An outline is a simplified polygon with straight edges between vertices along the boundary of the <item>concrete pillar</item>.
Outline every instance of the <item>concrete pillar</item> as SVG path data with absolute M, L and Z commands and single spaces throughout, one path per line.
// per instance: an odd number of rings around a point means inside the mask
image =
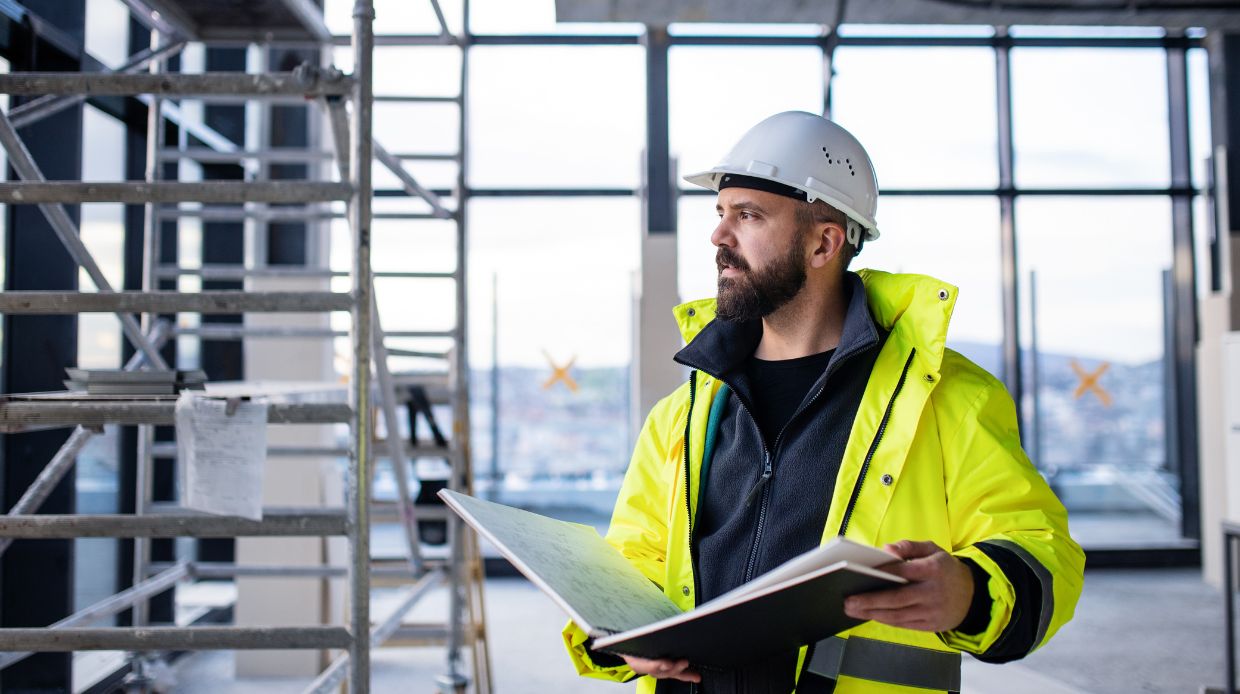
M 1240 339 L 1228 332 L 1240 324 L 1240 303 L 1232 291 L 1232 280 L 1240 263 L 1240 244 L 1233 243 L 1240 232 L 1240 219 L 1229 211 L 1240 210 L 1240 184 L 1231 184 L 1235 172 L 1240 171 L 1240 34 L 1210 33 L 1205 44 L 1209 53 L 1215 188 L 1210 226 L 1215 232 L 1208 258 L 1203 258 L 1202 267 L 1208 267 L 1210 292 L 1200 305 L 1198 430 L 1201 444 L 1201 535 L 1204 579 L 1217 587 L 1222 583 L 1222 544 L 1220 526 L 1221 520 L 1240 520 L 1240 438 L 1231 432 L 1233 423 L 1240 423 Z
M 343 623 L 342 580 L 239 578 L 235 617 L 238 625 L 304 626 Z M 244 361 L 247 380 L 274 383 L 293 381 L 319 383 L 335 381 L 332 340 L 318 339 L 247 338 L 244 342 Z M 266 463 L 263 496 L 264 506 L 340 506 L 343 502 L 342 468 L 330 457 L 270 457 Z M 330 249 L 326 222 L 316 222 L 318 229 L 304 223 L 248 224 L 245 254 L 250 265 L 261 266 L 327 268 Z M 344 538 L 239 538 L 235 549 L 238 564 L 298 565 L 319 566 L 347 558 L 347 552 L 337 552 L 328 543 L 339 544 Z M 247 143 L 253 148 L 314 146 L 321 141 L 319 112 L 284 107 L 263 113 L 261 105 L 247 117 Z M 237 651 L 235 662 L 237 676 L 315 677 L 327 663 L 327 653 L 305 650 Z M 268 427 L 268 446 L 330 447 L 339 445 L 333 426 L 279 425 Z M 259 327 L 286 326 L 323 329 L 331 328 L 328 314 L 251 314 L 245 315 L 245 325 Z M 248 291 L 328 291 L 331 283 L 325 279 L 251 278 L 245 283 Z M 251 58 L 251 63 L 275 71 L 286 71 L 315 56 L 308 52 L 276 49 Z M 265 166 L 264 175 L 273 179 L 299 179 L 307 174 L 303 166 Z
M 671 310 L 678 302 L 677 245 L 674 233 L 646 233 L 642 235 L 641 264 L 635 284 L 631 399 L 631 435 L 636 438 L 647 414 L 657 401 L 670 393 L 684 380 L 684 369 L 671 359 L 683 343 Z
M 683 377 L 683 369 L 671 360 L 682 344 L 671 310 L 678 303 L 676 219 L 677 191 L 675 167 L 670 155 L 668 122 L 668 34 L 665 26 L 647 26 L 643 44 L 646 50 L 647 142 L 643 174 L 643 227 L 640 270 L 635 286 L 631 391 L 631 435 L 635 438 L 651 406 L 678 386 Z

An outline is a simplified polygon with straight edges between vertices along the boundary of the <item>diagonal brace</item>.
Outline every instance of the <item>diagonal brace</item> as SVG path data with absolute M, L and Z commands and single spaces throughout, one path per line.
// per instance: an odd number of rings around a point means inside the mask
M 453 213 L 444 207 L 439 197 L 419 183 L 403 166 L 399 158 L 389 152 L 374 140 L 373 149 L 375 158 L 396 176 L 401 182 L 407 193 L 424 200 L 431 206 L 434 217 L 442 219 L 452 219 Z M 330 119 L 334 148 L 337 154 L 337 165 L 342 180 L 348 180 L 350 162 L 349 157 L 349 134 L 344 102 L 339 99 L 328 99 L 327 108 Z
M 87 99 L 88 95 L 84 94 L 63 95 L 47 94 L 10 109 L 9 116 L 14 128 L 23 128 L 70 107 Z M 168 58 L 181 51 L 187 43 L 183 40 L 178 40 L 164 45 L 158 48 L 149 48 L 131 56 L 128 61 L 114 70 L 108 69 L 103 71 L 104 74 L 125 74 L 134 73 L 145 68 L 154 60 Z
M 45 203 L 38 206 L 74 261 L 85 270 L 99 292 L 115 292 L 79 236 L 79 231 L 62 204 Z M 9 156 L 10 163 L 23 181 L 47 182 L 45 178 L 17 133 L 7 115 L 0 111 L 0 144 Z M 148 363 L 156 369 L 167 369 L 168 365 L 145 335 L 136 319 L 128 313 L 117 313 L 124 333 L 137 350 L 143 353 Z
M 75 462 L 78 454 L 95 432 L 82 426 L 78 426 L 10 511 L 8 515 L 25 515 L 35 513 Z M 156 323 L 149 337 L 150 342 L 157 349 L 165 342 L 170 332 L 170 327 L 167 321 L 162 320 Z M 125 370 L 134 371 L 146 361 L 146 354 L 137 351 L 124 366 Z M 5 552 L 15 538 L 0 538 L 0 556 Z

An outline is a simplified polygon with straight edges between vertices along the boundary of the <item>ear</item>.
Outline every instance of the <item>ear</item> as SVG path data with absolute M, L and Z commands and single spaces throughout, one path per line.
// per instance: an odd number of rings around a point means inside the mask
M 826 222 L 813 225 L 812 240 L 814 244 L 811 250 L 810 265 L 814 268 L 822 268 L 833 262 L 840 255 L 846 241 L 846 232 L 843 226 L 835 222 Z

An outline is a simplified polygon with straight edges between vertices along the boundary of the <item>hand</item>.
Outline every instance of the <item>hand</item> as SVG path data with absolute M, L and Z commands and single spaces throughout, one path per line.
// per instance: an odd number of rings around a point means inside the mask
M 674 679 L 689 682 L 701 682 L 701 675 L 689 669 L 689 660 L 647 659 L 628 656 L 622 656 L 631 669 L 638 674 L 651 676 L 657 679 Z
M 845 613 L 853 618 L 872 620 L 888 625 L 932 632 L 948 631 L 957 627 L 967 615 L 973 596 L 974 584 L 971 571 L 965 564 L 933 543 L 903 540 L 884 546 L 885 550 L 905 560 L 881 567 L 884 571 L 908 579 L 910 583 L 900 587 L 851 596 L 845 602 Z

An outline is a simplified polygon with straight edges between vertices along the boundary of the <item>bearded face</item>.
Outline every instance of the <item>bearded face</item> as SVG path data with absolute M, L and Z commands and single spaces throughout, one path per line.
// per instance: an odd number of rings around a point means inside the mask
M 747 261 L 726 245 L 718 247 L 716 262 L 719 273 L 716 314 L 721 320 L 737 322 L 755 320 L 768 316 L 786 304 L 799 293 L 807 280 L 804 252 L 799 243 L 793 243 L 785 254 L 774 259 L 760 270 L 754 271 Z M 722 276 L 725 266 L 741 271 L 740 276 Z

